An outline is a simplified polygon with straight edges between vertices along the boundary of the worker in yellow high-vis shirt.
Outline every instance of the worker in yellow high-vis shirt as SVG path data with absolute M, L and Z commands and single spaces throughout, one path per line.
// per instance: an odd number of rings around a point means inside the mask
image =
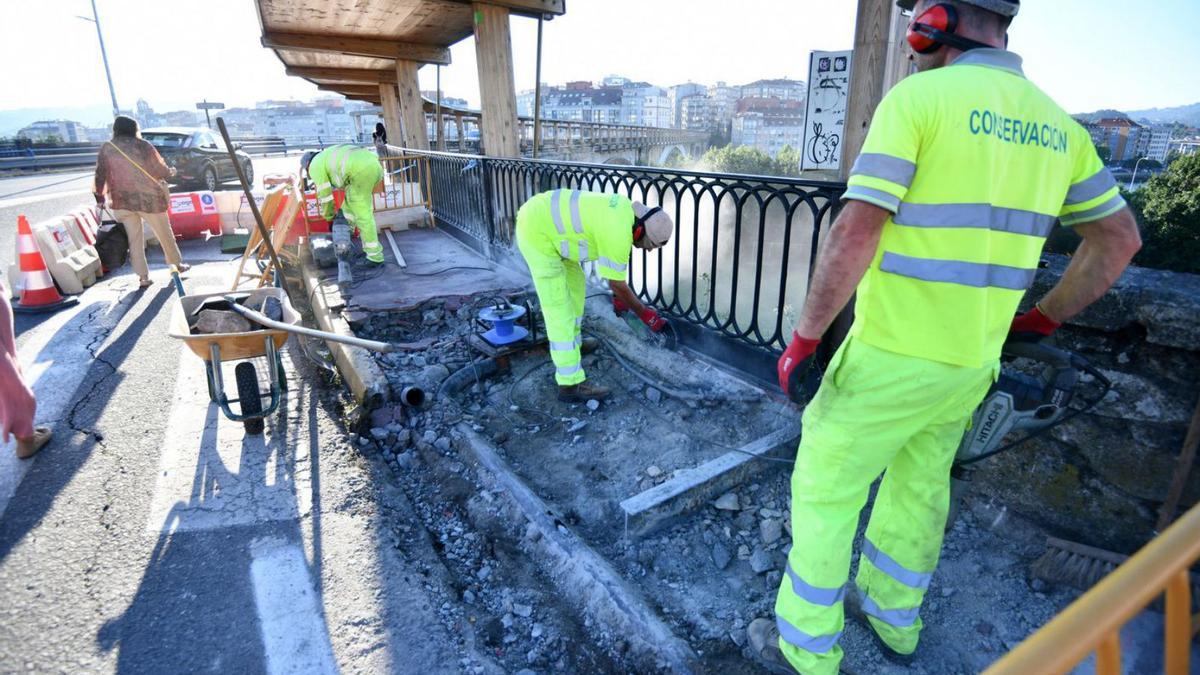
M 651 250 L 666 245 L 675 227 L 670 217 L 659 207 L 649 207 L 619 195 L 567 189 L 559 189 L 532 196 L 517 212 L 516 230 L 518 247 L 530 269 L 543 316 L 559 389 L 558 399 L 569 402 L 584 402 L 590 399 L 602 400 L 609 394 L 608 389 L 588 382 L 581 364 L 581 330 L 586 292 L 582 262 L 595 261 L 597 274 L 607 281 L 613 293 L 613 303 L 615 311 L 633 311 L 653 331 L 660 331 L 668 324 L 654 309 L 643 305 L 625 282 L 632 248 Z
M 302 159 L 302 164 L 315 187 L 322 216 L 325 220 L 333 220 L 336 211 L 333 193 L 333 189 L 343 189 L 345 197 L 341 210 L 350 226 L 358 230 L 367 260 L 376 264 L 382 264 L 384 260 L 383 248 L 379 241 L 374 215 L 374 189 L 383 177 L 383 168 L 377 156 L 372 150 L 351 145 L 335 145 L 316 153 L 306 153 Z
M 846 204 L 822 245 L 805 305 L 777 368 L 782 389 L 796 392 L 823 334 L 857 289 L 854 326 L 828 366 L 817 394 L 806 408 L 791 486 L 792 543 L 772 619 L 756 619 L 748 629 L 753 656 L 774 671 L 825 675 L 839 672 L 845 606 L 868 626 L 889 659 L 902 660 L 915 651 L 922 623 L 918 613 L 939 557 L 949 500 L 949 467 L 971 415 L 998 374 L 1000 350 L 1006 339 L 1041 339 L 1103 294 L 1122 272 L 1140 245 L 1136 223 L 1085 130 L 1023 75 L 1021 57 L 1005 50 L 1007 28 L 1020 7 L 1017 0 L 900 1 L 915 14 L 908 35 L 919 72 L 898 83 L 879 104 L 848 182 Z M 1029 312 L 1013 318 L 1021 298 L 1034 279 L 1043 242 L 1059 221 L 1084 238 L 1061 281 Z M 875 498 L 853 587 L 846 588 L 856 527 L 871 483 L 884 474 Z

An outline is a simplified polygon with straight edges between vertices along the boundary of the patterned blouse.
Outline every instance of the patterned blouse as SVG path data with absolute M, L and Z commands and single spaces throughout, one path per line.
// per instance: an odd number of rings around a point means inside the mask
M 170 176 L 170 170 L 154 146 L 141 138 L 119 137 L 103 145 L 99 152 L 95 171 L 94 192 L 102 195 L 107 188 L 111 208 L 146 213 L 162 213 L 168 210 L 167 188 L 160 181 Z M 128 159 L 117 150 L 114 145 L 128 155 Z M 132 163 L 131 159 L 144 169 L 145 173 Z

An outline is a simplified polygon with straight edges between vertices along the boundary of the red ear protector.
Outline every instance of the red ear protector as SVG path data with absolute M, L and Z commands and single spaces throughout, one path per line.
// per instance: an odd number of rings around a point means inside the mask
M 907 34 L 907 41 L 914 51 L 920 54 L 932 54 L 945 45 L 964 51 L 980 48 L 987 48 L 991 46 L 955 34 L 958 24 L 958 15 L 955 7 L 945 3 L 939 3 L 929 8 L 910 23 Z
M 633 238 L 635 242 L 640 241 L 645 234 L 645 222 L 655 214 L 662 211 L 661 207 L 656 206 L 649 209 L 640 217 L 636 217 L 633 226 Z

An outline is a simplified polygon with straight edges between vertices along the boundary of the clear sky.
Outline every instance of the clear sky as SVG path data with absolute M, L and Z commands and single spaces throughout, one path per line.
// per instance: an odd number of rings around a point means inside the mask
M 567 0 L 567 14 L 545 24 L 543 81 L 554 84 L 617 74 L 665 86 L 689 81 L 740 84 L 767 77 L 804 78 L 809 50 L 851 47 L 856 1 L 840 0 Z M 1105 108 L 1134 109 L 1182 105 L 1200 101 L 1200 0 L 1027 0 L 1013 27 L 1010 47 L 1025 57 L 1027 74 L 1072 113 Z M 270 98 L 308 98 L 318 94 L 314 86 L 286 76 L 274 53 L 261 47 L 253 0 L 97 0 L 119 103 L 126 109 L 143 97 L 158 111 L 190 107 L 203 97 L 239 106 Z M 74 17 L 92 14 L 89 0 L 3 0 L 6 29 L 0 44 L 0 109 L 107 104 L 108 96 L 93 23 Z M 441 70 L 444 93 L 478 102 L 473 40 L 468 39 L 452 48 L 453 63 Z M 513 45 L 518 90 L 533 87 L 536 25 L 532 19 L 513 18 Z M 422 88 L 433 89 L 434 66 L 421 68 Z

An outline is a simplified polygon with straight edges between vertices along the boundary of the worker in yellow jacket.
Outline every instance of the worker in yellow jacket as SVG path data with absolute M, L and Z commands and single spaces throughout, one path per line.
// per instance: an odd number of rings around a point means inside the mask
M 673 220 L 659 207 L 649 207 L 619 195 L 567 189 L 559 189 L 535 195 L 522 205 L 517 214 L 516 233 L 518 247 L 530 269 L 544 319 L 552 359 L 556 367 L 559 401 L 584 402 L 590 399 L 602 400 L 609 394 L 608 389 L 588 382 L 581 364 L 581 330 L 586 293 L 582 262 L 595 261 L 597 274 L 607 281 L 613 293 L 613 303 L 615 311 L 633 311 L 653 331 L 660 331 L 668 324 L 654 309 L 643 305 L 625 282 L 632 248 L 655 250 L 667 243 L 674 229 Z
M 949 502 L 949 470 L 969 419 L 997 376 L 1003 342 L 1044 338 L 1107 291 L 1140 247 L 1137 225 L 1085 130 L 1024 76 L 1021 57 L 1005 49 L 1008 26 L 1020 7 L 1018 0 L 900 0 L 900 7 L 914 11 L 908 39 L 919 71 L 891 88 L 876 110 L 864 145 L 851 170 L 844 207 L 823 243 L 804 306 L 790 343 L 777 363 L 780 387 L 796 390 L 825 331 L 857 289 L 853 327 L 827 367 L 818 392 L 805 410 L 791 485 L 792 543 L 775 605 L 775 618 L 757 618 L 748 628 L 752 654 L 774 672 L 831 675 L 839 671 L 845 607 L 874 636 L 887 658 L 903 662 L 914 653 L 922 626 L 920 609 L 938 561 Z M 1033 281 L 1045 239 L 1059 224 L 1072 227 L 1084 239 L 1061 281 L 1028 312 L 1014 318 L 1019 302 Z M 871 485 L 881 475 L 853 584 L 847 587 L 854 537 Z
M 323 219 L 332 221 L 336 212 L 333 189 L 343 189 L 345 196 L 342 211 L 349 225 L 358 230 L 366 259 L 375 264 L 382 264 L 384 260 L 383 248 L 379 241 L 374 215 L 374 188 L 382 180 L 383 168 L 378 158 L 372 150 L 351 145 L 336 145 L 315 153 L 306 153 L 302 159 L 302 164 L 310 180 L 314 183 Z

